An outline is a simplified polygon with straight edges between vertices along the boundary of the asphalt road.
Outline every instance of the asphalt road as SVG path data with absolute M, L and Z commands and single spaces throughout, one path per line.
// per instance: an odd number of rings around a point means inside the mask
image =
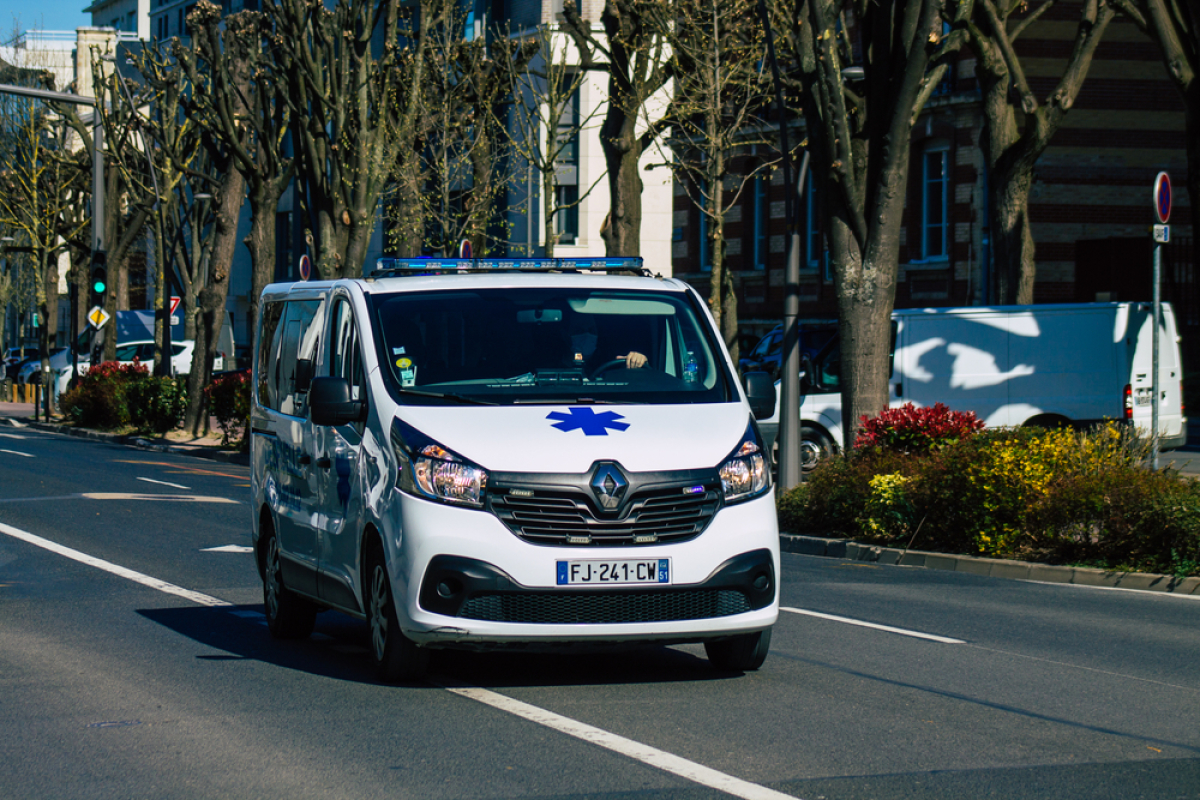
M 429 682 L 393 688 L 373 682 L 362 622 L 324 613 L 312 640 L 281 643 L 269 639 L 261 614 L 261 590 L 250 555 L 247 469 L 22 429 L 0 428 L 0 798 L 620 798 L 1014 798 L 1200 798 L 1200 600 L 1161 594 L 1003 581 L 968 575 L 783 555 L 783 611 L 765 667 L 754 674 L 717 674 L 697 647 L 655 648 L 596 656 L 439 653 Z

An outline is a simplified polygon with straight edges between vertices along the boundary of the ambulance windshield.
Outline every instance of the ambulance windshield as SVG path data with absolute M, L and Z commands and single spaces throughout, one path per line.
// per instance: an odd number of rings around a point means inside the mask
M 405 403 L 439 402 L 449 399 L 502 404 L 584 402 L 657 404 L 729 402 L 736 399 L 732 378 L 707 323 L 679 293 L 509 287 L 497 289 L 402 293 L 372 296 L 378 343 L 394 394 Z

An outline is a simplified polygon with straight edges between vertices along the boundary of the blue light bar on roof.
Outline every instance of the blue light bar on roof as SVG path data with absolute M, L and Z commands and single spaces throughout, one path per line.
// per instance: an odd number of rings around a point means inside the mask
M 602 271 L 622 270 L 639 271 L 644 269 L 642 257 L 623 257 L 619 258 L 563 258 L 547 259 L 525 258 L 487 259 L 403 258 L 380 258 L 377 262 L 377 272 L 410 273 L 421 273 L 457 271 L 481 272 L 490 270 L 507 271 L 579 271 L 587 270 Z

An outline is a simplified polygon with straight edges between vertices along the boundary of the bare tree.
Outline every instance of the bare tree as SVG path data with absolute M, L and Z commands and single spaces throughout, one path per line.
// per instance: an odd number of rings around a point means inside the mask
M 188 115 L 228 148 L 246 181 L 250 210 L 250 231 L 244 240 L 251 258 L 251 282 L 248 330 L 256 331 L 261 290 L 274 278 L 276 254 L 276 214 L 282 197 L 295 173 L 293 159 L 284 154 L 283 144 L 291 119 L 291 110 L 283 95 L 286 87 L 272 79 L 272 59 L 277 45 L 270 43 L 270 21 L 259 12 L 240 12 L 221 18 L 219 6 L 202 0 L 190 16 L 192 47 L 177 46 L 173 52 L 193 89 L 184 102 Z
M 436 26 L 423 26 L 426 82 L 422 94 L 421 135 L 414 140 L 426 190 L 418 195 L 423 202 L 424 248 L 450 256 L 464 239 L 470 242 L 474 253 L 482 255 L 492 248 L 497 203 L 511 180 L 505 132 L 497 110 L 510 96 L 509 70 L 523 70 L 536 49 L 524 42 L 500 36 L 489 42 L 483 37 L 464 40 L 462 13 L 449 3 Z
M 297 177 L 302 205 L 307 212 L 320 276 L 361 276 L 379 205 L 391 179 L 398 154 L 414 127 L 420 104 L 414 98 L 425 82 L 423 49 L 428 41 L 421 31 L 439 23 L 445 0 L 422 0 L 415 6 L 402 5 L 401 0 L 339 0 L 331 6 L 307 0 L 264 0 L 263 9 L 274 26 L 270 35 L 275 48 L 270 64 L 271 78 L 285 87 L 296 154 Z
M 806 88 L 803 103 L 815 181 L 823 197 L 823 222 L 828 238 L 839 311 L 842 409 L 847 444 L 853 442 L 862 416 L 874 415 L 887 406 L 891 315 L 897 282 L 901 224 L 908 176 L 911 129 L 932 90 L 948 68 L 948 58 L 966 39 L 962 31 L 943 38 L 943 22 L 954 16 L 964 22 L 970 5 L 949 0 L 803 0 L 796 26 L 787 34 Z M 855 64 L 854 55 L 860 54 L 863 79 L 842 70 Z
M 567 30 L 579 49 L 581 69 L 608 73 L 608 102 L 600 133 L 600 143 L 604 154 L 610 192 L 610 209 L 608 223 L 600 232 L 609 256 L 640 256 L 643 186 L 639 168 L 642 155 L 669 125 L 670 111 L 652 115 L 649 108 L 650 99 L 666 88 L 671 78 L 671 58 L 665 31 L 674 19 L 672 4 L 661 0 L 606 0 L 601 16 L 604 38 L 596 36 L 589 22 L 583 19 L 574 0 L 565 0 L 563 11 Z
M 144 125 L 153 145 L 148 148 L 155 160 L 155 181 L 160 203 L 156 220 L 159 260 L 163 267 L 163 290 L 167 287 L 170 262 L 177 266 L 188 302 L 185 335 L 195 340 L 188 384 L 184 427 L 197 436 L 209 426 L 203 391 L 211 379 L 213 361 L 224 319 L 240 211 L 245 201 L 246 180 L 233 152 L 236 147 L 249 148 L 250 128 L 244 124 L 232 143 L 219 128 L 206 128 L 188 112 L 199 85 L 203 91 L 213 92 L 211 73 L 178 68 L 177 61 L 184 49 L 175 41 L 170 60 L 147 47 L 141 51 L 136 65 L 153 93 Z M 241 36 L 236 28 L 224 37 L 226 90 L 232 98 L 230 110 L 235 118 L 247 116 L 251 65 L 246 50 L 260 46 L 257 35 Z M 196 195 L 211 192 L 212 226 L 200 226 Z M 198 29 L 219 10 L 207 3 L 197 7 L 189 17 Z M 193 76 L 201 81 L 198 85 L 190 80 Z
M 777 129 L 763 116 L 770 110 L 772 80 L 763 57 L 764 43 L 754 0 L 681 0 L 675 3 L 676 16 L 665 31 L 676 64 L 673 88 L 674 134 L 670 141 L 672 156 L 667 162 L 694 205 L 708 221 L 707 232 L 711 265 L 709 306 L 734 360 L 738 359 L 738 321 L 736 283 L 726 260 L 725 222 L 728 214 L 740 201 L 744 191 L 779 163 Z M 749 158 L 760 149 L 775 156 Z
M 57 330 L 59 268 L 60 256 L 68 252 L 70 242 L 61 235 L 67 205 L 73 201 L 72 185 L 81 180 L 80 172 L 73 162 L 55 155 L 66 150 L 67 128 L 39 101 L 17 98 L 5 106 L 15 113 L 4 120 L 6 146 L 0 156 L 0 228 L 15 232 L 18 238 L 29 247 L 32 270 L 29 286 L 32 290 L 34 311 L 39 315 L 38 344 L 43 371 L 50 369 L 49 356 Z M 46 391 L 45 413 L 52 413 L 53 391 Z
M 501 125 L 517 162 L 525 164 L 537 176 L 535 181 L 525 180 L 525 192 L 530 196 L 537 187 L 541 202 L 542 232 L 541 240 L 545 257 L 552 258 L 563 234 L 555 220 L 580 204 L 605 177 L 603 173 L 588 187 L 577 186 L 573 197 L 560 196 L 558 171 L 572 149 L 577 147 L 579 135 L 593 126 L 602 109 L 601 104 L 585 109 L 580 106 L 579 97 L 590 76 L 572 56 L 573 49 L 562 35 L 549 26 L 540 26 L 526 41 L 539 54 L 523 67 L 510 60 L 506 75 L 509 83 L 507 91 L 514 101 L 509 118 Z M 526 213 L 532 215 L 532 208 L 527 204 Z
M 976 74 L 984 91 L 982 147 L 989 172 L 989 201 L 997 277 L 997 297 L 1001 303 L 1032 304 L 1036 273 L 1035 246 L 1031 230 L 1028 207 L 1034 167 L 1079 95 L 1096 49 L 1116 11 L 1108 0 L 1086 0 L 1082 5 L 1073 45 L 1056 86 L 1041 103 L 1032 90 L 1014 43 L 1058 0 L 1044 0 L 1031 12 L 1026 2 L 974 0 L 974 13 L 967 24 L 972 48 L 978 55 Z

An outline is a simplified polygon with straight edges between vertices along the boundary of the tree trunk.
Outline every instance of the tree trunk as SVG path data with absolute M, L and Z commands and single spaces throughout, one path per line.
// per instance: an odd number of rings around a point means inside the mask
M 1036 274 L 1035 248 L 1029 217 L 1029 198 L 1033 177 L 1032 170 L 1021 168 L 1007 170 L 998 169 L 991 175 L 989 190 L 990 197 L 992 238 L 996 263 L 998 267 L 996 300 L 1002 304 L 1028 305 L 1034 303 L 1034 289 Z
M 610 193 L 610 210 L 607 224 L 600 230 L 605 246 L 606 256 L 613 257 L 624 256 L 631 257 L 640 256 L 640 233 L 642 214 L 642 182 L 638 169 L 641 153 L 631 126 L 625 142 L 607 138 L 602 128 L 601 140 L 607 168 Z
M 47 420 L 54 411 L 54 388 L 57 376 L 50 369 L 49 356 L 54 345 L 53 339 L 57 331 L 58 305 L 58 279 L 57 260 L 43 249 L 38 255 L 44 287 L 39 294 L 39 312 L 41 322 L 38 333 L 39 347 L 41 355 L 42 376 L 47 382 L 43 385 L 44 409 Z
M 243 241 L 249 252 L 251 263 L 251 285 L 249 301 L 248 331 L 252 341 L 256 334 L 262 291 L 274 278 L 276 239 L 276 214 L 282 194 L 276 183 L 261 181 L 250 197 L 251 215 L 250 231 Z
M 849 228 L 843 220 L 831 219 L 831 255 L 837 287 L 841 349 L 840 380 L 843 415 L 844 446 L 848 450 L 853 446 L 863 418 L 876 416 L 889 405 L 888 363 L 891 341 L 891 314 L 893 310 L 898 263 L 898 240 L 900 205 L 884 212 L 893 222 L 882 219 L 872 231 L 864 256 Z
M 242 171 L 230 163 L 225 174 L 225 178 L 216 195 L 217 206 L 208 269 L 209 278 L 198 299 L 200 315 L 188 384 L 188 405 L 185 414 L 185 428 L 197 437 L 208 428 L 207 406 L 204 396 L 204 390 L 211 380 L 212 366 L 225 316 L 225 305 L 229 287 L 229 275 L 237 240 L 237 223 L 245 192 L 245 179 Z

